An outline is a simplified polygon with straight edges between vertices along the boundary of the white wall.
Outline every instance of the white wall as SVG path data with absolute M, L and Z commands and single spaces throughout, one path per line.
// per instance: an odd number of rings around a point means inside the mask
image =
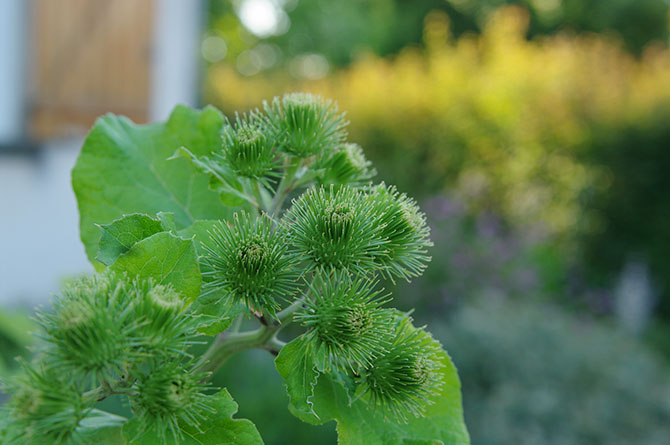
M 41 149 L 37 157 L 0 155 L 0 305 L 32 305 L 46 302 L 60 287 L 61 279 L 92 271 L 78 236 L 78 213 L 70 182 L 70 172 L 76 160 L 82 141 L 72 140 L 65 142 L 51 142 Z M 204 2 L 200 0 L 156 0 L 152 57 L 150 120 L 164 120 L 176 103 L 197 105 L 199 82 L 199 44 L 201 35 Z M 24 125 L 23 107 L 23 70 L 18 68 L 21 59 L 25 57 L 24 42 L 15 39 L 26 31 L 24 0 L 0 0 L 0 145 L 3 135 L 13 143 Z
M 153 39 L 154 43 L 152 52 L 150 120 L 165 120 L 174 106 L 178 104 L 197 105 L 200 68 L 199 63 L 199 48 L 203 21 L 204 1 L 200 0 L 191 1 L 177 0 L 156 0 L 153 27 Z
M 70 181 L 70 171 L 74 164 L 81 144 L 80 140 L 48 144 L 36 159 L 23 156 L 0 156 L 0 305 L 32 305 L 46 302 L 52 293 L 58 292 L 62 278 L 92 271 L 85 254 L 78 232 L 78 212 Z
M 21 138 L 23 130 L 25 97 L 25 49 L 27 45 L 25 39 L 26 7 L 28 3 L 23 0 L 0 0 L 0 144 L 7 143 L 12 143 Z

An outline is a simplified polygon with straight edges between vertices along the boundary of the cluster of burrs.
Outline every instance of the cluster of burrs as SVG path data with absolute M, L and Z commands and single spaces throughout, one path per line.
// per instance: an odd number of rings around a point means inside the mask
M 158 285 L 151 280 L 129 279 L 126 275 L 107 272 L 73 281 L 55 299 L 51 310 L 37 313 L 44 345 L 32 363 L 23 362 L 25 372 L 8 388 L 13 395 L 9 407 L 15 437 L 8 437 L 9 443 L 76 443 L 79 428 L 87 417 L 94 415 L 94 407 L 100 400 L 113 395 L 125 395 L 140 422 L 139 433 L 150 429 L 163 439 L 170 433 L 175 439 L 181 436 L 180 423 L 198 428 L 200 420 L 212 409 L 207 403 L 205 375 L 190 371 L 192 359 L 186 349 L 196 341 L 196 319 L 190 315 L 182 298 L 169 286 Z
M 380 280 L 410 279 L 422 274 L 428 261 L 429 231 L 425 218 L 414 200 L 383 183 L 374 185 L 370 180 L 375 173 L 359 146 L 346 142 L 346 121 L 333 102 L 302 92 L 279 97 L 223 126 L 220 147 L 214 147 L 211 157 L 197 157 L 183 149 L 196 167 L 210 176 L 210 188 L 220 193 L 222 204 L 239 207 L 230 220 L 216 222 L 202 245 L 201 271 L 203 284 L 201 295 L 225 308 L 246 307 L 248 315 L 257 317 L 264 326 L 248 335 L 237 333 L 238 347 L 282 347 L 280 342 L 264 333 L 276 333 L 293 319 L 305 327 L 301 339 L 316 372 L 329 375 L 349 392 L 351 403 L 361 401 L 374 411 L 400 421 L 423 415 L 441 391 L 444 359 L 440 346 L 424 329 L 413 326 L 409 316 L 386 306 L 392 298 L 380 288 Z M 173 287 L 108 271 L 71 282 L 55 300 L 52 309 L 38 314 L 44 344 L 32 363 L 24 362 L 25 373 L 11 385 L 10 415 L 13 426 L 9 443 L 75 443 L 85 421 L 95 415 L 95 404 L 109 396 L 126 396 L 135 417 L 134 430 L 138 436 L 147 433 L 180 442 L 184 427 L 197 430 L 213 410 L 205 369 L 214 370 L 220 363 L 206 361 L 225 340 L 214 342 L 197 364 L 190 353 L 203 317 Z
M 422 414 L 442 384 L 438 370 L 442 365 L 436 355 L 440 345 L 423 330 L 412 326 L 410 318 L 384 306 L 391 298 L 379 288 L 378 279 L 409 279 L 421 275 L 430 259 L 426 251 L 431 245 L 426 219 L 414 200 L 383 183 L 374 186 L 369 180 L 375 173 L 359 146 L 345 142 L 346 121 L 331 102 L 309 94 L 294 92 L 240 118 L 224 131 L 222 152 L 216 156 L 218 170 L 230 169 L 258 180 L 257 208 L 236 213 L 231 221 L 221 222 L 210 232 L 211 240 L 204 247 L 207 280 L 206 292 L 217 292 L 229 303 L 243 303 L 254 313 L 274 318 L 284 303 L 298 309 L 293 318 L 307 329 L 304 338 L 319 372 L 336 374 L 350 380 L 352 395 L 399 419 Z M 294 199 L 285 211 L 278 205 L 289 193 Z

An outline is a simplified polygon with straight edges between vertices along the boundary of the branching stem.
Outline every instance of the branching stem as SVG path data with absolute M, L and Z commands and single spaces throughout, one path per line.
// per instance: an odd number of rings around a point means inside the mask
M 83 396 L 84 403 L 96 403 L 101 401 L 112 395 L 120 395 L 127 394 L 133 391 L 132 385 L 129 385 L 128 382 L 119 382 L 119 385 L 115 387 L 110 386 L 108 383 L 104 383 L 99 386 L 84 393 Z
M 304 296 L 277 314 L 276 320 L 269 320 L 262 314 L 256 316 L 261 324 L 258 329 L 251 331 L 239 332 L 241 319 L 234 320 L 232 329 L 219 334 L 194 367 L 194 372 L 209 372 L 213 373 L 218 369 L 231 357 L 239 352 L 250 349 L 264 349 L 277 356 L 285 343 L 277 338 L 279 331 L 292 322 L 294 313 L 303 307 Z M 287 158 L 284 174 L 273 199 L 267 211 L 271 217 L 278 213 L 282 207 L 286 197 L 296 184 L 296 174 L 300 167 L 300 163 Z M 262 205 L 262 197 L 258 182 L 253 181 L 252 190 L 256 201 Z
M 262 195 L 260 187 L 260 184 L 258 180 L 252 180 L 252 182 L 251 186 L 255 201 L 257 202 L 259 206 L 258 208 L 267 211 Z
M 277 334 L 285 327 L 292 322 L 293 316 L 302 306 L 304 296 L 277 314 L 277 320 L 269 321 L 253 331 L 237 332 L 224 332 L 219 334 L 195 366 L 195 372 L 214 372 L 220 367 L 231 357 L 239 352 L 250 349 L 264 349 L 276 356 L 285 343 L 277 338 Z
M 296 163 L 292 164 L 287 162 L 284 174 L 276 191 L 275 195 L 268 213 L 271 215 L 275 215 L 280 210 L 287 195 L 294 188 L 295 176 L 298 170 L 300 164 Z

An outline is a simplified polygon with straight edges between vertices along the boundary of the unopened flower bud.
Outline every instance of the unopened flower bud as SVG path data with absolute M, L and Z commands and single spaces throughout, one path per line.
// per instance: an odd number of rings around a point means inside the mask
M 210 270 L 207 275 L 210 279 L 207 292 L 221 292 L 233 301 L 245 303 L 252 311 L 266 311 L 272 316 L 278 308 L 280 299 L 291 296 L 297 288 L 298 275 L 295 269 L 294 258 L 288 251 L 288 246 L 280 229 L 273 228 L 271 220 L 265 215 L 254 220 L 247 214 L 243 212 L 234 214 L 232 224 L 220 223 L 211 231 L 212 247 L 206 247 L 205 260 Z
M 253 178 L 261 178 L 271 173 L 273 169 L 277 166 L 274 145 L 274 141 L 268 131 L 263 125 L 260 118 L 253 115 L 237 115 L 235 125 L 224 128 L 222 136 L 223 146 L 223 158 L 234 171 L 241 176 Z
M 379 218 L 381 236 L 385 239 L 385 251 L 376 257 L 376 261 L 384 268 L 384 272 L 391 278 L 398 277 L 408 280 L 423 273 L 430 258 L 427 254 L 427 250 L 432 244 L 429 238 L 430 233 L 425 217 L 414 200 L 403 194 L 399 194 L 393 186 L 382 184 L 369 188 L 369 197 Z
M 388 300 L 380 291 L 374 289 L 375 283 L 362 278 L 354 279 L 346 272 L 326 272 L 320 271 L 310 287 L 304 310 L 296 314 L 295 318 L 310 330 L 305 335 L 315 354 L 317 365 L 322 369 L 327 369 L 333 366 L 353 369 L 362 366 L 370 366 L 374 358 L 383 354 L 385 350 L 383 339 L 390 336 L 389 311 L 380 307 Z
M 408 318 L 401 318 L 394 337 L 386 352 L 374 360 L 369 367 L 362 371 L 358 379 L 360 395 L 366 398 L 373 409 L 379 408 L 386 414 L 404 422 L 410 414 L 417 417 L 424 414 L 426 407 L 435 402 L 434 397 L 438 392 L 443 383 L 439 371 L 440 365 L 437 355 L 440 350 L 439 344 L 421 329 L 413 327 Z
M 338 187 L 331 186 L 310 189 L 295 201 L 285 217 L 285 224 L 290 234 L 292 243 L 298 252 L 308 258 L 312 267 L 343 269 L 360 273 L 366 273 L 379 268 L 374 259 L 384 253 L 384 242 L 380 235 L 378 221 L 371 202 L 360 190 L 346 186 Z
M 344 120 L 344 114 L 338 114 L 337 106 L 329 100 L 325 100 L 320 96 L 315 96 L 308 93 L 291 93 L 274 99 L 271 104 L 263 103 L 269 125 L 282 151 L 303 158 L 329 151 L 341 143 L 346 135 L 345 128 L 348 122 Z

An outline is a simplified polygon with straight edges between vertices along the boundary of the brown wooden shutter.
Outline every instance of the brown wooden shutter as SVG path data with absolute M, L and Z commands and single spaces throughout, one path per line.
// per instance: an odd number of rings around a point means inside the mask
M 153 0 L 32 0 L 30 16 L 30 60 L 31 84 L 30 123 L 33 134 L 40 139 L 84 133 L 99 115 L 110 112 L 126 115 L 138 122 L 146 121 L 148 109 Z

